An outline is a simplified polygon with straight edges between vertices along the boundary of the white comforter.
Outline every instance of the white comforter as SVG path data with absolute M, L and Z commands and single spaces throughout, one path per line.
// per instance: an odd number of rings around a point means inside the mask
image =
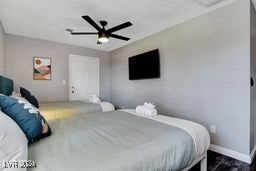
M 147 118 L 174 126 L 182 129 L 189 133 L 193 139 L 195 145 L 196 151 L 196 157 L 198 157 L 202 155 L 208 149 L 210 145 L 210 137 L 208 132 L 206 128 L 200 124 L 190 121 L 182 119 L 172 117 L 168 116 L 160 115 L 153 116 L 151 117 L 138 114 L 136 112 L 134 109 L 125 109 L 121 111 L 124 111 L 128 113 L 137 115 L 143 117 Z

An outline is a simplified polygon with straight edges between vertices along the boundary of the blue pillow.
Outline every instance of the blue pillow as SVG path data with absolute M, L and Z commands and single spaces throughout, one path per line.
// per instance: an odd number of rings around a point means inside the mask
M 34 106 L 27 102 L 7 96 L 3 95 L 0 95 L 0 106 L 1 110 L 11 118 L 14 120 L 24 133 L 30 143 L 36 141 L 40 139 L 48 136 L 51 135 L 51 129 L 46 121 L 40 113 Z
M 20 88 L 20 92 L 21 96 L 25 98 L 27 100 L 37 108 L 39 108 L 39 104 L 37 98 L 36 100 L 35 96 L 34 96 L 30 93 L 31 92 L 26 89 L 21 87 Z

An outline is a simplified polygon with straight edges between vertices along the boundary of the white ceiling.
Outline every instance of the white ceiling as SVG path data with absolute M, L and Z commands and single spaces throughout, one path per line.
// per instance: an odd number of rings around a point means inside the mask
M 223 0 L 219 2 L 219 0 L 71 0 L 0 0 L 0 19 L 6 32 L 7 33 L 57 42 L 108 51 L 111 51 L 118 48 L 158 32 L 175 25 L 230 3 L 235 0 Z M 96 21 L 104 20 L 108 21 L 108 26 L 105 28 L 109 28 L 127 21 L 131 21 L 134 25 L 116 33 L 132 38 L 127 42 L 111 38 L 109 43 L 101 45 L 96 45 L 97 35 L 83 36 L 72 36 L 64 30 L 67 28 L 72 28 L 76 31 L 95 31 L 93 27 L 91 26 L 80 17 L 83 15 L 89 15 Z M 211 2 L 215 3 L 212 6 Z

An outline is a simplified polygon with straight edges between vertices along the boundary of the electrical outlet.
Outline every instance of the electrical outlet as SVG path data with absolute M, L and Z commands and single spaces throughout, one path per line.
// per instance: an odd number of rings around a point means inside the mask
M 215 134 L 216 132 L 216 126 L 214 125 L 210 125 L 210 133 Z

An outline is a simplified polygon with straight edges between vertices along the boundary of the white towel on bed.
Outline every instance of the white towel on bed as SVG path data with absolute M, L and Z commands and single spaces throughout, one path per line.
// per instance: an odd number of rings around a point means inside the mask
M 136 107 L 136 113 L 147 116 L 153 116 L 157 115 L 157 110 L 156 110 L 154 105 L 153 103 L 149 103 L 145 102 L 144 105 L 140 105 Z
M 93 103 L 100 103 L 101 101 L 101 100 L 96 94 L 92 94 L 89 98 L 88 100 Z

